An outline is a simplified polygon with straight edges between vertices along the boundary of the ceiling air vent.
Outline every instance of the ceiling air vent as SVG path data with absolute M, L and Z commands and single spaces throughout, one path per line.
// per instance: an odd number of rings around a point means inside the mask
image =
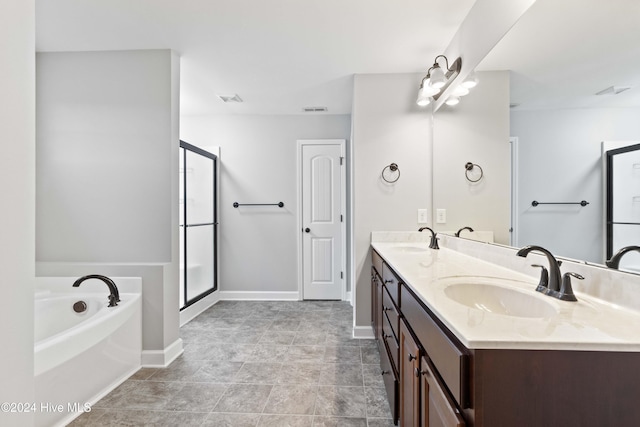
M 596 93 L 596 95 L 616 95 L 627 90 L 631 88 L 630 86 L 611 86 L 607 88 Z
M 305 112 L 326 112 L 328 111 L 327 107 L 304 107 L 303 110 Z
M 217 95 L 219 99 L 226 103 L 241 103 L 244 101 L 239 97 L 238 93 L 233 95 Z

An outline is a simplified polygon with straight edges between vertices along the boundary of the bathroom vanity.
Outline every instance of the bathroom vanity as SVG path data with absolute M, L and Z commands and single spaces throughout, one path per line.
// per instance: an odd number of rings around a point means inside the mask
M 640 425 L 640 315 L 637 310 L 617 303 L 614 298 L 623 298 L 632 305 L 636 300 L 625 296 L 638 283 L 627 283 L 621 272 L 591 271 L 594 267 L 564 262 L 562 272 L 577 270 L 589 281 L 601 281 L 608 273 L 617 276 L 606 283 L 599 283 L 600 287 L 615 286 L 606 293 L 590 283 L 575 287 L 578 302 L 559 301 L 536 291 L 538 269 L 530 268 L 531 264 L 545 264 L 543 258 L 533 254 L 526 259 L 517 257 L 513 249 L 443 236 L 440 250 L 432 250 L 413 233 L 404 241 L 398 238 L 372 240 L 372 325 L 380 351 L 381 371 L 394 420 L 404 426 L 463 426 L 486 427 L 513 426 L 606 426 Z M 601 297 L 614 294 L 613 302 Z M 597 298 L 589 293 L 593 290 L 600 293 Z

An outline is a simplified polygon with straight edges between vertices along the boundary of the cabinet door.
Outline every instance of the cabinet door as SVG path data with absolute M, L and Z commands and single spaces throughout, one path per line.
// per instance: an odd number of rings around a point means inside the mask
M 421 389 L 421 415 L 424 427 L 465 427 L 465 423 L 458 410 L 447 396 L 446 392 L 434 374 L 432 365 L 423 357 L 421 361 L 422 368 L 420 377 Z
M 383 291 L 383 287 L 381 279 L 376 272 L 375 277 L 376 286 L 375 291 L 376 295 L 375 298 L 376 303 L 375 312 L 375 335 L 379 342 L 383 342 L 383 309 L 382 305 Z
M 376 327 L 377 323 L 377 294 L 378 280 L 377 280 L 375 268 L 372 265 L 371 272 L 371 323 L 373 330 L 375 338 L 377 339 Z
M 400 320 L 400 360 L 399 365 L 400 375 L 400 425 L 403 427 L 420 427 L 420 371 L 419 367 L 420 359 L 419 348 L 408 329 L 404 320 Z

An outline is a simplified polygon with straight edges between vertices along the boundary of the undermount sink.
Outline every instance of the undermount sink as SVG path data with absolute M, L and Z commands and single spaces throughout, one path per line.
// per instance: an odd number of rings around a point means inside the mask
M 470 281 L 464 281 L 449 285 L 444 290 L 445 296 L 460 304 L 486 312 L 514 317 L 537 318 L 548 318 L 556 315 L 557 311 L 551 303 L 544 300 L 545 296 L 535 294 L 533 290 L 529 293 L 500 285 Z

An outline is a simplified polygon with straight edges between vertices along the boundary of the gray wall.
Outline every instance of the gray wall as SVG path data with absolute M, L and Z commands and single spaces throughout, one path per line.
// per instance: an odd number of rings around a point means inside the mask
M 143 276 L 143 350 L 153 354 L 152 359 L 157 361 L 167 347 L 179 342 L 178 283 L 178 116 L 179 64 L 177 56 L 168 50 L 46 53 L 37 55 L 37 168 L 36 257 L 39 275 L 79 276 L 90 272 L 111 275 Z M 143 363 L 164 364 L 143 359 Z
M 35 243 L 35 18 L 33 0 L 4 0 L 0 17 L 0 62 L 2 68 L 0 82 L 0 126 L 2 154 L 0 158 L 0 193 L 3 208 L 0 212 L 0 221 L 2 228 L 0 235 L 0 291 L 2 295 L 0 299 L 0 341 L 2 345 L 2 362 L 0 366 L 0 402 L 33 402 L 34 397 L 33 364 L 33 298 Z M 7 413 L 3 411 L 0 415 L 0 425 L 33 425 L 33 413 Z
M 350 117 L 346 115 L 215 115 L 181 117 L 181 139 L 197 146 L 219 146 L 221 155 L 219 220 L 220 224 L 219 252 L 220 256 L 220 290 L 226 292 L 298 292 L 297 243 L 300 233 L 297 227 L 297 197 L 296 140 L 301 139 L 350 139 Z M 240 203 L 267 203 L 284 202 L 285 207 L 248 207 L 236 209 L 231 205 L 236 201 Z
M 434 120 L 434 162 L 433 197 L 434 209 L 446 209 L 447 217 L 447 224 L 436 224 L 436 228 L 441 231 L 454 231 L 464 226 L 470 226 L 476 230 L 494 231 L 494 239 L 497 243 L 510 244 L 510 162 L 509 125 L 509 72 L 477 72 L 479 84 L 454 107 L 443 106 L 436 112 Z M 466 181 L 464 164 L 471 162 L 483 168 L 484 177 L 476 184 Z
M 171 171 L 176 165 L 172 163 L 171 114 L 171 58 L 170 51 L 152 51 L 59 53 L 39 53 L 37 57 L 37 194 L 38 198 L 37 225 L 37 261 L 134 262 L 167 262 L 171 260 Z
M 605 258 L 602 249 L 603 235 L 601 141 L 640 140 L 640 108 L 595 108 L 591 109 L 564 109 L 525 111 L 512 111 L 511 116 L 511 135 L 519 139 L 518 219 L 519 223 L 518 245 L 535 244 L 542 245 L 556 254 L 600 263 Z M 573 206 L 531 206 L 531 201 L 579 201 L 584 199 L 590 203 L 587 207 Z
M 355 325 L 365 334 L 369 332 L 371 287 L 370 280 L 370 235 L 372 231 L 417 230 L 417 208 L 427 208 L 431 216 L 431 110 L 417 107 L 415 102 L 422 75 L 414 74 L 369 74 L 355 76 L 353 106 L 353 234 L 355 289 Z M 388 184 L 381 180 L 381 170 L 392 162 L 397 163 L 402 174 L 395 184 Z

